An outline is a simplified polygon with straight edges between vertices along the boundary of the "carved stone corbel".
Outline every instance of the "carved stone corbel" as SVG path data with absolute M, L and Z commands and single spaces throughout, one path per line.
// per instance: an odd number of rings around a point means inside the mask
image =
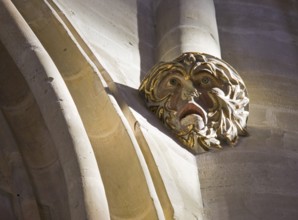
M 245 84 L 239 75 L 229 64 L 222 60 L 211 55 L 200 53 L 184 53 L 180 56 L 171 62 L 161 62 L 154 66 L 148 73 L 142 82 L 139 88 L 139 92 L 144 96 L 148 107 L 175 135 L 188 150 L 194 153 L 199 153 L 215 149 L 220 149 L 224 143 L 231 145 L 235 145 L 239 135 L 243 136 L 247 135 L 246 126 L 249 113 L 248 111 L 249 101 Z

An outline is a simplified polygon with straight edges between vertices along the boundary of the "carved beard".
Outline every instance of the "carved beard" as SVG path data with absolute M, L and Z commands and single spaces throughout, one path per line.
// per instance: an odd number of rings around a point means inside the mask
M 167 127 L 171 129 L 173 132 L 184 145 L 188 146 L 188 149 L 194 153 L 199 153 L 215 149 L 222 148 L 220 143 L 223 141 L 230 145 L 234 145 L 237 141 L 239 135 L 244 136 L 248 134 L 245 129 L 248 112 L 243 108 L 247 105 L 249 100 L 245 96 L 244 91 L 239 89 L 237 93 L 232 97 L 225 95 L 223 91 L 218 88 L 214 88 L 207 93 L 213 101 L 213 107 L 209 109 L 204 108 L 197 103 L 193 101 L 188 102 L 182 109 L 174 110 L 169 107 L 169 103 L 171 99 L 171 95 L 159 102 L 151 101 L 147 103 L 149 107 Z

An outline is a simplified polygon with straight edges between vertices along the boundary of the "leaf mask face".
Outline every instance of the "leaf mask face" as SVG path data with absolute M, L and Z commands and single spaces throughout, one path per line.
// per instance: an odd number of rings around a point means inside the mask
M 146 76 L 140 85 L 139 92 L 145 97 L 146 103 L 150 110 L 154 112 L 158 117 L 178 138 L 187 149 L 194 153 L 200 153 L 215 148 L 221 148 L 221 142 L 226 142 L 232 145 L 236 143 L 238 135 L 246 135 L 246 126 L 248 115 L 248 108 L 249 100 L 247 96 L 246 88 L 242 80 L 235 70 L 230 65 L 219 59 L 210 55 L 197 53 L 184 53 L 172 62 L 160 63 L 153 67 Z

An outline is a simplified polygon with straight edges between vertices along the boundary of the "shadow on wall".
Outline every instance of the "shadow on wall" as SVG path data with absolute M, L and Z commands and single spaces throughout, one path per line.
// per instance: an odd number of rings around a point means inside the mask
M 206 219 L 221 219 L 237 220 L 240 219 L 296 219 L 298 215 L 298 211 L 295 207 L 298 205 L 297 186 L 297 181 L 298 177 L 296 156 L 298 151 L 295 141 L 296 133 L 279 130 L 273 130 L 268 127 L 263 127 L 249 126 L 250 137 L 245 138 L 241 138 L 236 148 L 227 148 L 222 151 L 214 153 L 207 153 L 197 156 L 197 162 L 199 170 L 202 193 L 202 197 L 205 205 L 204 208 Z
M 153 16 L 152 3 L 151 1 L 146 1 L 138 0 L 137 3 L 137 15 L 138 35 L 139 43 L 138 48 L 139 46 L 140 62 L 140 81 L 144 78 L 148 70 L 154 65 L 155 61 L 155 56 L 154 52 L 155 44 L 155 29 Z
M 298 21 L 296 20 L 298 19 L 293 16 L 288 16 L 287 14 L 280 12 L 281 19 L 279 20 L 283 22 L 283 26 L 288 33 L 290 33 L 294 30 L 297 30 Z M 294 15 L 294 12 L 298 12 L 298 2 L 296 1 L 276 1 L 277 7 L 275 8 L 279 8 L 283 10 L 280 11 L 284 11 L 289 12 L 293 11 L 293 13 Z M 297 45 L 298 41 L 293 35 L 288 36 L 291 37 L 291 41 L 295 44 L 296 43 Z M 296 17 L 298 17 L 298 13 L 296 13 Z M 298 55 L 298 51 L 296 51 L 297 53 Z
M 145 102 L 141 96 L 139 94 L 138 90 L 122 84 L 116 83 L 117 86 L 121 94 L 125 100 L 124 100 L 127 105 L 144 117 L 150 124 L 168 136 L 172 139 L 178 144 L 180 145 L 180 142 L 176 140 L 175 136 L 171 133 L 169 129 L 167 129 L 153 113 L 146 107 Z
M 182 39 L 181 22 L 180 5 L 182 1 L 178 0 L 147 1 L 137 0 L 137 11 L 138 31 L 140 62 L 140 81 L 143 79 L 148 70 L 154 66 L 157 63 L 161 61 L 169 61 L 179 56 L 186 51 L 182 51 Z

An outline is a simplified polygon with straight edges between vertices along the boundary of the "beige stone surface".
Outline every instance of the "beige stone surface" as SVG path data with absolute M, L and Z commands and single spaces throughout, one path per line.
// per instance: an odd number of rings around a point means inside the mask
M 50 0 L 14 1 L 2 0 L 0 4 L 0 109 L 0 207 L 1 219 L 175 219 L 183 220 L 200 219 L 297 219 L 297 140 L 297 59 L 297 2 L 288 0 L 281 2 L 277 0 L 255 1 L 217 1 L 214 9 L 213 1 L 123 0 L 84 0 Z M 146 108 L 137 91 L 140 81 L 151 66 L 161 59 L 171 59 L 186 51 L 205 52 L 220 57 L 219 41 L 221 45 L 222 57 L 238 70 L 246 84 L 250 98 L 249 137 L 241 139 L 237 147 L 195 156 L 180 146 L 155 117 Z M 215 17 L 215 8 L 219 27 L 219 39 Z
M 16 1 L 15 3 L 25 19 L 30 24 L 32 29 L 50 55 L 61 74 L 70 92 L 82 119 L 93 149 L 103 180 L 109 204 L 110 214 L 113 219 L 122 218 L 137 218 L 144 215 L 149 219 L 156 219 L 156 214 L 155 210 L 141 165 L 136 154 L 131 136 L 127 131 L 121 119 L 108 96 L 98 75 L 99 74 L 82 50 L 65 27 L 59 21 L 45 4 L 40 1 L 36 1 L 31 3 L 24 3 L 20 1 Z M 40 17 L 39 12 L 43 10 L 47 17 Z M 36 13 L 32 13 L 31 8 L 36 8 Z M 130 196 L 131 192 L 135 196 Z
M 17 98 L 24 100 L 16 116 L 2 106 L 2 110 L 17 141 L 19 146 L 32 147 L 33 153 L 21 152 L 24 161 L 33 167 L 25 169 L 29 174 L 36 202 L 39 210 L 35 214 L 41 213 L 41 218 L 80 219 L 83 215 L 91 219 L 99 217 L 117 219 L 121 218 L 150 219 L 195 218 L 201 216 L 201 197 L 196 163 L 193 156 L 184 150 L 171 138 L 157 131 L 146 133 L 152 126 L 135 110 L 129 109 L 125 101 L 131 100 L 130 93 L 137 87 L 144 72 L 154 64 L 155 33 L 148 31 L 149 37 L 143 33 L 145 24 L 154 30 L 154 13 L 150 2 L 135 2 L 125 3 L 115 0 L 111 6 L 104 1 L 100 2 L 58 2 L 58 6 L 52 1 L 36 1 L 25 2 L 16 0 L 12 2 L 4 1 L 2 13 L 7 29 L 1 32 L 2 51 L 8 50 L 11 55 L 4 54 L 4 59 L 13 58 L 7 66 L 16 70 L 4 70 L 12 76 L 2 84 L 2 95 L 12 103 L 14 96 L 9 95 L 16 93 Z M 151 146 L 147 143 L 155 139 L 160 140 L 167 139 L 163 144 L 164 150 L 169 144 L 175 147 L 168 153 L 158 154 L 158 143 Z M 77 174 L 83 177 L 83 186 L 69 185 L 71 180 L 79 181 Z M 110 13 L 108 9 L 114 7 L 122 9 L 122 13 Z M 98 168 L 94 163 L 84 164 L 88 157 L 90 161 L 97 159 Z M 79 165 L 69 170 L 70 163 L 66 158 Z M 45 167 L 43 172 L 35 174 L 34 169 Z M 146 112 L 140 100 L 135 104 Z M 102 191 L 100 172 L 102 177 L 105 192 Z M 143 120 L 143 124 L 139 124 L 135 117 Z M 149 48 L 148 52 L 143 48 L 140 56 L 140 47 Z M 175 177 L 177 172 L 181 173 L 182 178 Z M 74 154 L 64 154 L 74 149 Z M 82 153 L 78 148 L 84 148 L 84 144 L 86 148 Z M 76 144 L 75 133 L 80 141 Z M 21 128 L 24 123 L 31 126 Z M 107 207 L 105 194 L 109 205 L 109 212 Z M 70 133 L 70 137 L 64 138 L 65 134 Z M 176 160 L 180 161 L 179 166 L 175 165 Z M 143 17 L 142 13 L 147 13 L 147 18 Z M 70 149 L 64 149 L 70 143 Z M 188 172 L 182 172 L 184 166 Z M 16 85 L 16 92 L 11 85 Z M 134 99 L 139 97 L 134 93 Z M 8 210 L 8 215 L 14 215 Z M 61 116 L 62 121 L 57 123 Z M 175 149 L 179 152 L 177 156 Z
M 25 168 L 33 188 L 34 195 L 39 211 L 35 212 L 33 199 L 31 208 L 22 213 L 22 197 L 26 198 L 26 194 L 30 193 L 30 187 L 25 191 L 11 194 L 12 198 L 20 197 L 20 199 L 15 199 L 13 204 L 18 218 L 35 219 L 51 219 L 95 219 L 99 218 L 109 219 L 105 194 L 99 173 L 89 140 L 73 101 L 55 65 L 34 34 L 15 7 L 10 1 L 1 1 L 0 14 L 2 28 L 0 32 L 1 43 L 5 46 L 0 48 L 3 55 L 4 66 L 2 76 L 6 75 L 5 83 L 1 84 L 2 94 L 3 99 L 1 109 L 18 146 L 19 153 L 22 157 L 19 163 L 25 163 Z M 98 201 L 101 206 L 95 206 Z M 0 143 L 5 143 L 3 138 Z M 22 184 L 21 180 L 18 184 Z
M 137 133 L 137 142 L 145 159 L 166 219 L 172 219 L 174 215 L 178 219 L 186 219 L 201 218 L 202 206 L 197 165 L 194 156 L 180 147 L 170 136 L 166 135 L 155 128 L 156 126 L 166 132 L 145 108 L 136 91 L 142 78 L 146 72 L 165 51 L 159 52 L 155 50 L 156 44 L 154 22 L 158 24 L 168 20 L 173 25 L 186 25 L 186 21 L 177 22 L 174 17 L 166 17 L 168 8 L 164 7 L 159 9 L 165 16 L 157 16 L 151 1 L 132 1 L 128 2 L 114 1 L 109 5 L 104 1 L 95 2 L 87 1 L 56 1 L 67 17 L 88 44 L 93 52 L 104 68 L 100 72 L 108 83 L 109 89 L 111 87 L 105 74 L 106 71 L 115 83 L 121 96 L 111 89 L 111 93 L 116 99 L 123 111 L 123 99 L 130 107 L 129 111 L 133 113 L 135 119 L 131 119 L 131 115 L 124 110 L 124 116 L 128 117 L 128 121 L 131 125 L 129 129 L 133 128 L 135 134 Z M 190 26 L 195 27 L 200 25 L 200 19 L 194 17 L 197 13 L 202 17 L 206 17 L 206 10 L 214 15 L 214 9 L 211 1 L 204 6 L 194 14 L 193 22 L 187 21 Z M 207 31 L 215 31 L 213 35 L 217 36 L 215 18 L 211 16 L 210 26 L 206 23 L 203 27 Z M 219 47 L 209 34 L 202 36 L 213 42 L 215 46 L 208 49 L 210 53 L 219 54 Z M 184 1 L 176 1 L 175 12 L 185 17 L 188 13 L 184 10 L 180 13 L 177 3 L 184 5 Z M 170 55 L 177 56 L 187 49 L 183 44 L 181 49 L 175 51 Z M 200 45 L 202 38 L 191 38 L 194 44 Z M 182 36 L 177 33 L 174 37 L 178 46 Z M 197 50 L 204 51 L 208 43 L 196 47 Z M 94 8 L 101 8 L 98 10 L 90 10 L 90 4 Z M 184 34 L 190 33 L 191 29 L 185 29 Z M 123 13 L 117 13 L 120 6 Z M 136 125 L 141 127 L 136 133 Z M 181 167 L 188 171 L 183 173 Z M 108 12 L 107 8 L 115 9 Z

